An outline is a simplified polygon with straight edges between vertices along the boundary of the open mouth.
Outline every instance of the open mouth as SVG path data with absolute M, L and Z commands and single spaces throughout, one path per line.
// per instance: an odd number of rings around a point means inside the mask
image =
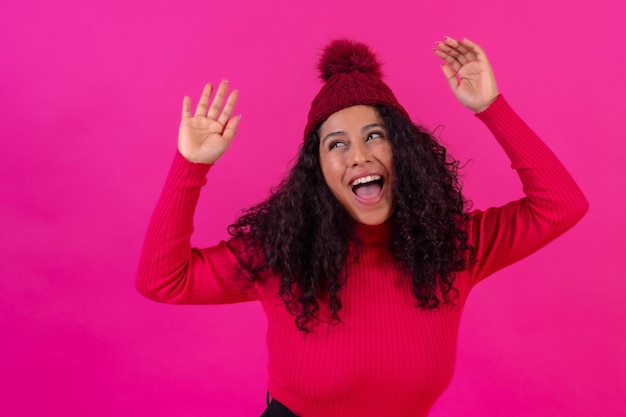
M 377 197 L 382 190 L 384 184 L 384 180 L 381 176 L 377 175 L 369 175 L 364 177 L 358 178 L 351 183 L 352 192 L 361 199 L 366 200 L 373 199 Z

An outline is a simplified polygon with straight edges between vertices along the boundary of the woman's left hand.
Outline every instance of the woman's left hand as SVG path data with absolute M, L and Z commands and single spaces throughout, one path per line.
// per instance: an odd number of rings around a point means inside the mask
M 457 99 L 467 108 L 477 113 L 485 111 L 498 95 L 498 91 L 493 71 L 485 53 L 478 45 L 465 38 L 460 42 L 447 36 L 443 42 L 438 41 L 433 51 L 444 62 L 442 69 Z

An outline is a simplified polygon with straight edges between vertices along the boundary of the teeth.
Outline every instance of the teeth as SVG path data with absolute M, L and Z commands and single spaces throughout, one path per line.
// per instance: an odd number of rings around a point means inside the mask
M 359 178 L 352 182 L 351 186 L 354 186 L 382 179 L 379 175 L 370 175 L 363 177 Z

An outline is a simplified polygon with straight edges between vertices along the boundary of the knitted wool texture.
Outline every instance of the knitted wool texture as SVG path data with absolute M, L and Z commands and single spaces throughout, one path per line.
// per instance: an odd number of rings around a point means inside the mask
M 367 45 L 356 41 L 344 39 L 337 39 L 330 42 L 324 49 L 317 67 L 324 84 L 312 102 L 304 135 L 305 140 L 310 137 L 314 130 L 332 114 L 345 108 L 357 105 L 385 105 L 396 109 L 410 120 L 409 115 L 400 104 L 392 91 L 382 79 L 381 63 Z

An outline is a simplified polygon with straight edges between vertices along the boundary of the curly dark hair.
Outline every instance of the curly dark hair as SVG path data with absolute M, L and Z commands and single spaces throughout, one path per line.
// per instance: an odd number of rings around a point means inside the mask
M 279 295 L 288 309 L 295 317 L 296 327 L 307 332 L 309 322 L 316 318 L 321 302 L 328 302 L 333 320 L 340 321 L 338 313 L 342 306 L 338 293 L 345 282 L 344 270 L 350 241 L 355 238 L 354 221 L 331 193 L 325 182 L 319 163 L 319 136 L 316 129 L 299 149 L 297 161 L 281 184 L 272 191 L 268 199 L 246 210 L 228 229 L 231 236 L 243 239 L 247 248 L 258 248 L 263 250 L 249 250 L 241 260 L 241 267 L 254 282 L 262 272 L 269 270 L 281 277 Z M 424 308 L 437 308 L 442 302 L 452 303 L 457 294 L 453 284 L 456 272 L 466 269 L 472 260 L 473 248 L 468 245 L 465 227 L 470 217 L 467 211 L 469 202 L 462 196 L 458 174 L 459 162 L 453 159 L 431 133 L 413 123 L 395 109 L 383 106 L 375 106 L 383 121 L 392 147 L 394 180 L 393 191 L 396 202 L 393 214 L 393 227 L 389 247 L 399 267 L 404 268 L 411 277 L 413 290 L 418 306 Z

